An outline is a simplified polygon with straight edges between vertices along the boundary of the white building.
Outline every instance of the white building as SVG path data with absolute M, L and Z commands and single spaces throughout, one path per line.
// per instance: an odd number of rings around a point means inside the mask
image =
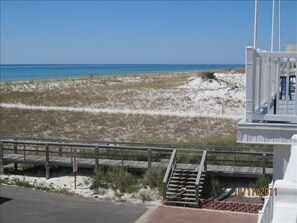
M 274 152 L 273 180 L 270 186 L 277 189 L 277 196 L 265 197 L 265 204 L 259 214 L 258 222 L 272 223 L 281 222 L 297 222 L 297 102 L 296 97 L 297 93 L 296 80 L 297 51 L 293 52 L 274 52 L 271 50 L 270 52 L 258 50 L 256 45 L 257 39 L 257 0 L 256 1 L 255 8 L 255 30 L 254 47 L 247 47 L 246 50 L 246 90 L 246 107 L 245 118 L 238 123 L 238 142 L 243 143 L 272 145 Z
M 290 44 L 285 46 L 285 51 L 288 52 L 297 52 L 297 44 Z

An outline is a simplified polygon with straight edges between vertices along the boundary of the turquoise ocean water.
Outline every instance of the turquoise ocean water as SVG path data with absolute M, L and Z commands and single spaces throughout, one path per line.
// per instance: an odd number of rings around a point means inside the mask
M 192 71 L 207 70 L 229 68 L 233 68 L 244 67 L 243 64 L 190 64 L 187 65 L 183 64 L 109 64 L 103 65 L 81 64 L 27 64 L 25 65 L 15 64 L 13 65 L 0 65 L 0 82 L 19 81 L 45 79 L 67 78 L 88 76 L 91 75 L 103 76 L 110 75 L 133 74 L 146 74 L 150 73 L 173 72 L 183 72 Z

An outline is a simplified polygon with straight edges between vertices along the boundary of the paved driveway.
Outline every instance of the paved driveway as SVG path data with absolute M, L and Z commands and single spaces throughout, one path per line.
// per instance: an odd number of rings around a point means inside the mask
M 64 223 L 90 223 L 94 222 L 99 223 L 131 223 L 136 221 L 143 213 L 147 211 L 146 207 L 142 205 L 135 205 L 128 203 L 123 203 L 117 204 L 107 201 L 94 201 L 96 200 L 71 196 L 61 195 L 50 193 L 12 186 L 6 186 L 0 185 L 0 222 L 7 223 Z

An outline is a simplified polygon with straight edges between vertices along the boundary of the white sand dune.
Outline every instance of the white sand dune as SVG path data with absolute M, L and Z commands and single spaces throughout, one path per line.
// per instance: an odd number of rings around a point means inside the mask
M 106 103 L 97 102 L 95 101 L 84 106 L 79 106 L 79 103 L 73 103 L 68 106 L 56 106 L 55 104 L 45 105 L 40 105 L 28 104 L 17 102 L 5 103 L 1 103 L 0 106 L 4 108 L 13 108 L 30 110 L 47 111 L 85 112 L 92 113 L 123 114 L 140 115 L 163 116 L 188 117 L 222 118 L 233 119 L 241 119 L 244 113 L 245 89 L 245 75 L 238 73 L 214 73 L 215 78 L 211 79 L 203 78 L 199 76 L 194 76 L 188 79 L 187 83 L 170 89 L 155 89 L 151 88 L 139 90 L 131 89 L 128 87 L 127 92 L 133 91 L 134 93 L 129 95 L 132 105 L 124 100 L 118 100 L 116 95 L 117 91 L 109 92 L 103 92 L 107 98 Z M 50 88 L 55 87 L 62 92 L 70 84 L 81 86 L 85 86 L 84 80 L 71 80 L 62 84 L 54 81 L 49 82 L 46 87 Z M 24 92 L 36 91 L 36 83 L 27 83 L 30 85 L 13 85 L 11 91 Z M 141 77 L 115 77 L 114 82 L 122 81 L 124 84 L 132 82 L 143 82 L 150 81 L 150 77 L 146 77 L 142 81 Z M 101 88 L 94 83 L 93 88 Z M 102 92 L 92 92 L 99 94 L 98 98 Z

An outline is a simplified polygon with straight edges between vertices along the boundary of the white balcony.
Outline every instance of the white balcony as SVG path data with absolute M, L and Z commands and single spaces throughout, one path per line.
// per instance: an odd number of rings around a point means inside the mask
M 291 136 L 297 133 L 297 102 L 296 98 L 297 92 L 296 82 L 297 64 L 297 53 L 281 52 L 268 52 L 256 50 L 251 47 L 246 47 L 246 90 L 246 111 L 245 118 L 238 123 L 238 142 L 249 143 L 278 144 L 290 145 Z
M 297 53 L 277 52 L 267 52 L 257 51 L 249 46 L 246 50 L 246 68 L 247 76 L 246 121 L 249 122 L 278 122 L 293 123 L 297 124 L 297 105 L 296 94 L 297 90 L 296 85 L 296 75 Z

